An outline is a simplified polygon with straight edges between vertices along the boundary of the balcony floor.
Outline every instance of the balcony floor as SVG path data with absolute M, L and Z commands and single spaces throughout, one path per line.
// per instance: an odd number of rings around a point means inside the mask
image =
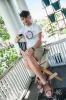
M 60 68 L 59 67 L 52 68 L 52 71 L 54 71 L 54 72 L 58 72 L 59 74 L 63 78 L 63 81 L 62 82 L 55 80 L 53 81 L 53 87 L 56 88 L 55 91 L 57 91 L 58 88 L 59 91 L 63 91 L 62 93 L 64 94 L 59 96 L 59 94 L 55 94 L 54 97 L 55 99 L 45 99 L 45 97 L 42 95 L 39 96 L 38 90 L 37 90 L 36 85 L 34 83 L 31 85 L 30 90 L 31 91 L 30 94 L 27 100 L 66 100 L 66 66 L 61 66 Z M 59 89 L 59 88 L 62 88 L 62 89 Z M 57 97 L 59 97 L 58 99 Z M 64 99 L 65 96 L 65 99 Z M 55 96 L 55 95 L 57 95 Z M 62 98 L 60 99 L 60 98 Z M 64 91 L 63 90 L 64 90 Z M 56 98 L 55 97 L 56 97 Z M 25 100 L 25 99 L 24 99 Z

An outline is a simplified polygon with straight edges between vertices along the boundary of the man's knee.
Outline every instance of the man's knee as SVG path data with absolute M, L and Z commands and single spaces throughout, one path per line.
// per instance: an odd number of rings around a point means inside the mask
M 31 59 L 32 55 L 31 56 L 26 53 L 25 52 L 26 57 Z

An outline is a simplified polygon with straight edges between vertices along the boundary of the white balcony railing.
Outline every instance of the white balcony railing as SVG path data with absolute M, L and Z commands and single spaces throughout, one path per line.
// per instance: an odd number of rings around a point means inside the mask
M 48 45 L 49 49 L 48 61 L 49 61 L 50 66 L 55 66 L 53 67 L 57 66 L 66 65 L 66 39 L 64 39 L 50 44 Z
M 0 100 L 21 100 L 22 98 L 25 94 L 25 91 L 26 93 L 31 82 L 31 78 L 30 78 L 28 73 L 23 63 L 22 59 L 21 59 L 15 63 L 12 68 L 10 68 L 5 74 L 4 72 L 5 76 L 4 75 L 0 77 Z

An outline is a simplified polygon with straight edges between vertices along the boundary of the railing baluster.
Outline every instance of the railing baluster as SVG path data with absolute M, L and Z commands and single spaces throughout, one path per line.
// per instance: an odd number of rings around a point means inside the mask
M 19 91 L 17 87 L 16 82 L 15 82 L 11 72 L 10 71 L 10 76 L 8 77 L 15 91 L 17 98 L 18 96 Z
M 0 98 L 3 98 L 1 99 L 6 100 L 6 96 L 3 91 L 1 85 L 0 87 Z
M 8 90 L 10 97 L 11 98 L 15 99 L 16 97 L 15 91 L 13 89 L 12 85 L 9 81 L 7 77 L 7 75 L 4 79 L 6 86 L 7 88 L 8 86 Z
M 24 74 L 23 71 L 25 69 L 22 69 L 20 63 L 22 62 L 18 63 L 18 68 L 16 65 L 17 70 L 19 67 L 19 72 L 21 76 L 20 75 L 22 82 L 21 80 L 21 84 L 23 85 L 23 88 L 25 88 L 25 81 L 24 80 L 25 76 L 22 75 Z
M 12 89 L 12 94 L 13 98 L 17 98 L 18 96 L 18 94 L 17 94 L 14 86 L 12 81 L 10 79 L 8 75 L 7 74 L 7 78 L 8 84 L 9 84 L 11 89 Z M 10 74 L 10 73 L 9 72 L 9 74 Z
M 21 74 L 19 70 L 19 66 L 17 65 L 13 65 L 16 66 L 14 69 L 16 72 L 17 77 L 16 75 L 17 78 L 18 76 L 18 82 L 20 83 L 21 89 L 24 89 L 24 87 L 22 83 L 23 80 L 21 78 Z M 22 70 L 21 68 L 20 70 Z
M 2 80 L 3 86 L 7 92 L 7 96 L 9 100 L 10 98 L 11 93 L 12 94 L 10 90 L 10 88 L 8 88 L 8 87 L 5 80 L 4 79 Z
M 9 98 L 9 95 L 8 95 L 7 91 L 3 84 L 2 81 L 0 81 L 0 86 L 1 87 L 0 90 L 2 90 L 0 91 L 4 97 L 5 100 L 7 100 Z M 2 91 L 2 92 L 1 92 Z M 8 96 L 7 95 L 8 95 Z

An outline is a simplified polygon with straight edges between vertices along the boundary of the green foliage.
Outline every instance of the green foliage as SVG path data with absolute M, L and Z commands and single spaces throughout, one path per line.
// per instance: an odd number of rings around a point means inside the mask
M 0 71 L 0 76 L 3 72 L 3 68 L 1 66 Z
M 50 24 L 50 22 L 48 18 L 44 19 L 38 21 L 35 21 L 37 24 L 41 26 L 43 31 L 48 33 L 49 36 L 55 35 L 51 32 L 54 31 L 55 27 L 55 25 L 54 24 Z
M 0 19 L 0 38 L 3 38 L 1 39 L 6 40 L 10 38 L 10 37 L 5 27 L 4 21 L 3 20 L 1 16 Z
M 15 62 L 17 60 L 18 56 L 14 47 L 10 46 L 9 47 L 1 49 L 0 50 L 0 75 L 3 74 L 4 71 L 9 67 L 11 67 L 11 64 Z M 3 20 L 1 16 L 0 18 L 0 38 L 4 41 L 10 38 L 9 34 L 8 33 Z
M 63 29 L 62 27 L 60 30 L 61 34 L 66 34 L 66 28 Z
M 0 19 L 0 25 L 3 25 L 4 23 L 4 22 L 1 16 Z
M 11 64 L 15 62 L 18 58 L 17 54 L 14 48 L 8 47 L 10 48 L 8 48 L 1 50 L 0 51 L 0 75 L 3 73 L 4 69 L 8 69 L 6 68 L 11 67 Z

